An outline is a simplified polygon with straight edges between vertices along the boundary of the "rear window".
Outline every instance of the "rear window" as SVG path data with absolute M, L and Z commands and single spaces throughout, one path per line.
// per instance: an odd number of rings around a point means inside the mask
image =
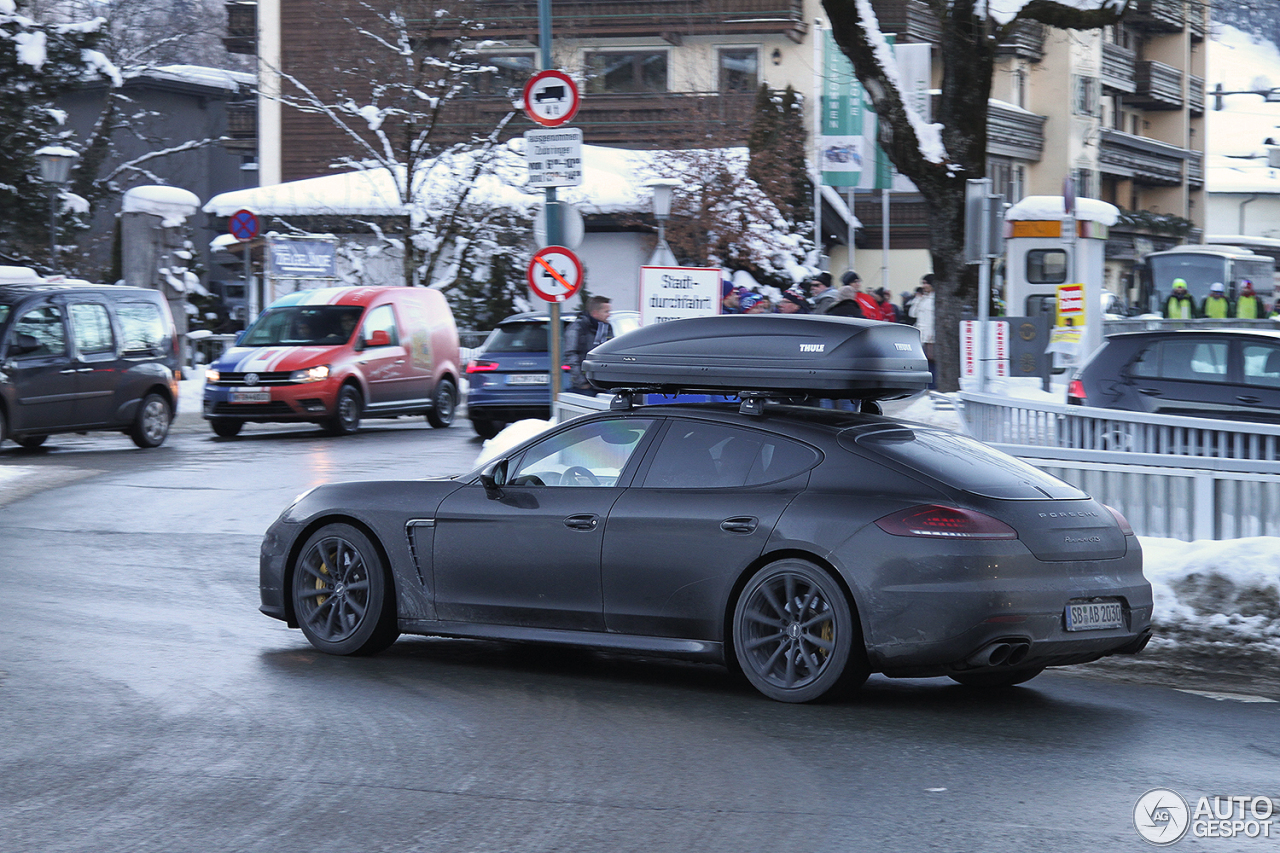
M 892 460 L 950 486 L 979 496 L 1013 500 L 1082 499 L 1088 496 L 1074 487 L 1024 462 L 965 436 L 940 430 L 899 427 L 856 436 L 858 447 Z
M 165 335 L 165 324 L 157 305 L 143 302 L 130 302 L 117 305 L 116 312 L 121 328 L 123 340 L 122 350 L 127 353 L 160 351 Z
M 493 333 L 483 348 L 483 352 L 548 352 L 548 340 L 545 323 L 513 323 L 499 326 Z

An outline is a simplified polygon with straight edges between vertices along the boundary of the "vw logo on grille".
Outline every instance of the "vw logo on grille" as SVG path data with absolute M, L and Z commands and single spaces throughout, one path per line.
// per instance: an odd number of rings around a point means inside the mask
M 258 384 L 259 380 L 259 375 L 256 373 L 247 373 L 244 377 L 244 385 L 254 386 Z

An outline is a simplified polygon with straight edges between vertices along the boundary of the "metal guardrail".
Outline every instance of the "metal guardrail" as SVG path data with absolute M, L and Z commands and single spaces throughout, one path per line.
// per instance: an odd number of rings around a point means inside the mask
M 1123 513 L 1139 535 L 1195 540 L 1280 535 L 1280 426 L 1186 417 L 1163 416 L 1057 404 L 962 392 L 957 409 L 964 430 L 970 435 L 1022 459 L 1074 485 Z

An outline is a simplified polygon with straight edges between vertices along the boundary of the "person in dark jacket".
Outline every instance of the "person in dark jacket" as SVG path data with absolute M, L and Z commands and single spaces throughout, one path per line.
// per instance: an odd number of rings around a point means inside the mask
M 865 317 L 858 299 L 858 292 L 852 285 L 842 285 L 837 291 L 836 300 L 823 312 L 830 316 Z
M 790 288 L 784 292 L 776 307 L 777 313 L 788 314 L 809 314 L 810 310 L 803 292 L 798 288 Z
M 594 347 L 614 337 L 612 326 L 608 322 L 611 311 L 611 300 L 605 296 L 593 295 L 587 299 L 585 309 L 566 330 L 564 345 L 564 363 L 570 367 L 570 390 L 589 396 L 595 396 L 598 392 L 589 385 L 582 370 L 583 359 Z

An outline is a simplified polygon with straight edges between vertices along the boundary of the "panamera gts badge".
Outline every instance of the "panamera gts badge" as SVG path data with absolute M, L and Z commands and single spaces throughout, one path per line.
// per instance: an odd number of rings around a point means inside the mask
M 820 353 L 825 351 L 825 344 L 800 344 L 799 347 L 800 352 L 811 352 Z

